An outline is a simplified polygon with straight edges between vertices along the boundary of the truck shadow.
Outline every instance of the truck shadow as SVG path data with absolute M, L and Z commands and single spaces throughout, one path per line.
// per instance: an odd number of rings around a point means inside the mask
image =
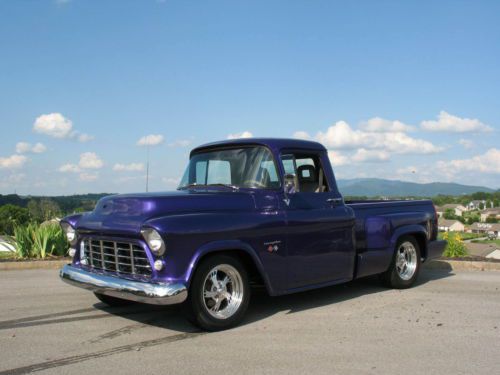
M 256 288 L 252 290 L 252 297 L 246 317 L 241 325 L 245 325 L 266 319 L 276 314 L 284 311 L 288 314 L 298 313 L 307 310 L 343 302 L 372 294 L 386 292 L 390 290 L 382 285 L 377 277 L 370 277 L 348 283 L 284 296 L 270 297 L 264 288 Z M 164 307 L 135 304 L 124 309 L 123 307 L 117 308 L 108 307 L 101 303 L 96 303 L 93 308 L 128 319 L 140 324 L 182 332 L 193 332 L 198 329 L 187 322 L 180 306 L 168 306 Z M 414 288 L 417 288 L 429 282 L 453 276 L 452 269 L 428 269 L 424 268 Z

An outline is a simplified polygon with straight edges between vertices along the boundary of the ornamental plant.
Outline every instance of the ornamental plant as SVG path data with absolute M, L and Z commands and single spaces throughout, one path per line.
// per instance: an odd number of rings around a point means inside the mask
M 443 239 L 447 241 L 447 245 L 443 253 L 444 257 L 454 258 L 467 256 L 468 254 L 466 247 L 459 233 L 455 232 L 449 233 L 451 232 L 445 232 L 443 235 Z

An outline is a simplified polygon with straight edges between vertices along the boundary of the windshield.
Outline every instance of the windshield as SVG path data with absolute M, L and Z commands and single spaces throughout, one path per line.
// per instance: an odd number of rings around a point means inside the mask
M 222 185 L 229 186 L 236 188 L 280 188 L 280 182 L 272 154 L 267 148 L 260 146 L 252 146 L 239 148 L 218 150 L 197 153 L 192 156 L 179 186 L 179 189 L 187 188 L 191 186 L 209 186 L 214 185 L 218 186 Z

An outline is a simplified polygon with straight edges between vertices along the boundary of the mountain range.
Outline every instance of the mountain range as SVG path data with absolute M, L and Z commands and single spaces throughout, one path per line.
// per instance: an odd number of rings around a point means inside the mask
M 444 183 L 440 182 L 426 183 L 417 183 L 395 180 L 391 180 L 372 178 L 357 178 L 355 179 L 341 179 L 337 181 L 338 188 L 344 196 L 372 197 L 379 196 L 391 197 L 406 196 L 429 197 L 440 195 L 458 195 L 471 194 L 477 192 L 486 192 L 491 193 L 497 191 L 488 187 L 463 185 L 456 183 Z

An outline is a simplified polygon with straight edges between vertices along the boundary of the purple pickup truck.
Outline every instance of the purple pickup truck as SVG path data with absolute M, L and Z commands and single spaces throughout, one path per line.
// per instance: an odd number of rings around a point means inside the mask
M 290 139 L 255 139 L 216 142 L 197 147 L 191 152 L 188 166 L 176 192 L 117 195 L 102 198 L 92 212 L 68 216 L 61 223 L 71 247 L 72 262 L 59 272 L 65 282 L 92 291 L 100 301 L 112 306 L 132 301 L 159 305 L 182 304 L 189 320 L 206 330 L 220 330 L 234 326 L 242 320 L 249 304 L 251 286 L 261 284 L 272 297 L 346 282 L 370 275 L 379 275 L 388 286 L 395 288 L 407 288 L 415 284 L 422 262 L 441 255 L 446 242 L 437 240 L 437 216 L 432 202 L 428 200 L 396 201 L 345 201 L 338 190 L 326 149 L 320 143 Z

